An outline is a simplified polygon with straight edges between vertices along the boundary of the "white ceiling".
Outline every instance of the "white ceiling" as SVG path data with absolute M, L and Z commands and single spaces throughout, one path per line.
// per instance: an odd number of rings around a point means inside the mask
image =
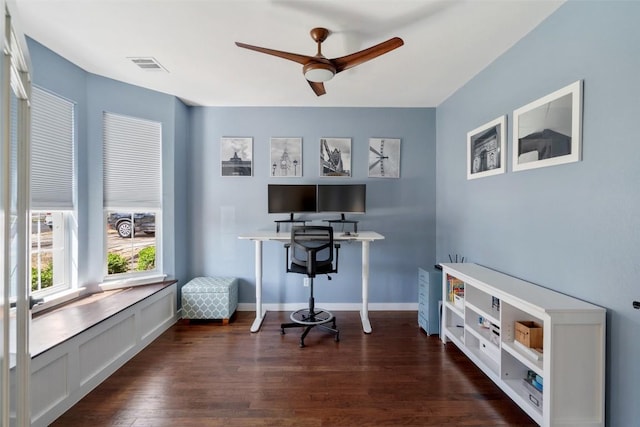
M 370 107 L 433 107 L 438 105 L 556 10 L 565 0 L 218 0 L 15 0 L 17 25 L 24 33 L 88 72 L 177 96 L 189 105 L 218 106 L 347 106 Z M 397 36 L 404 40 L 404 46 L 337 75 L 324 85 L 328 94 L 317 97 L 306 82 L 300 64 L 237 47 L 234 41 L 312 56 L 317 49 L 308 32 L 314 27 L 327 27 L 332 33 L 323 44 L 323 53 L 329 58 L 344 56 Z M 168 72 L 144 71 L 133 64 L 129 57 L 154 57 Z

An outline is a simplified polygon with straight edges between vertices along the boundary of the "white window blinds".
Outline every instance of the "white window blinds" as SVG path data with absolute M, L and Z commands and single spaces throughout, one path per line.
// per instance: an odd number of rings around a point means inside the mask
M 31 140 L 31 208 L 36 209 L 44 209 L 51 210 L 60 209 L 67 210 L 73 208 L 74 170 L 74 103 L 39 88 L 33 86 L 32 95 Z
M 137 208 L 161 208 L 161 123 L 142 119 L 105 112 L 103 116 L 103 128 L 104 206 L 114 208 L 132 207 Z

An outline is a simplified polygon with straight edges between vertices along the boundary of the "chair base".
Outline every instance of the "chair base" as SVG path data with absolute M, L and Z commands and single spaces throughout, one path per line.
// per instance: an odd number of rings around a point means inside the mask
M 312 311 L 308 309 L 302 309 L 294 312 L 290 315 L 291 323 L 281 323 L 281 334 L 285 335 L 285 328 L 300 327 L 306 327 L 300 338 L 300 348 L 305 347 L 304 340 L 305 338 L 312 328 L 317 327 L 335 335 L 335 341 L 339 342 L 339 331 L 336 327 L 336 320 L 332 313 L 326 310 L 320 309 L 316 309 Z M 330 327 L 325 324 L 331 322 L 332 326 Z

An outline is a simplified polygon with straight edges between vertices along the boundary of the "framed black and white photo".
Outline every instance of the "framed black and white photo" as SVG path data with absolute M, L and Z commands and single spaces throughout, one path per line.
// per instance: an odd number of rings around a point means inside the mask
M 251 137 L 223 137 L 221 140 L 221 176 L 252 176 L 253 169 L 252 166 L 252 148 L 253 142 Z
M 514 111 L 513 130 L 512 171 L 518 171 L 580 161 L 581 157 L 582 93 L 582 81 L 580 80 L 528 104 Z
M 369 169 L 368 176 L 379 178 L 399 178 L 400 174 L 400 139 L 396 138 L 369 138 L 369 154 L 368 161 Z
M 467 133 L 467 179 L 474 179 L 504 173 L 506 161 L 506 115 L 503 115 Z
M 328 177 L 328 176 L 351 177 L 351 138 L 320 138 L 320 176 Z
M 275 137 L 271 138 L 270 149 L 270 163 L 269 165 L 271 177 L 302 177 L 302 138 L 298 137 Z

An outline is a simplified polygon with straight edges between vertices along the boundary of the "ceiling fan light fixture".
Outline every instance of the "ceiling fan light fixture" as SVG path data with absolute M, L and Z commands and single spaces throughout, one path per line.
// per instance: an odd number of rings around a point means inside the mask
M 335 69 L 332 65 L 328 64 L 320 63 L 311 63 L 303 66 L 303 72 L 305 77 L 308 81 L 313 82 L 319 83 L 328 81 L 332 79 L 335 74 Z

